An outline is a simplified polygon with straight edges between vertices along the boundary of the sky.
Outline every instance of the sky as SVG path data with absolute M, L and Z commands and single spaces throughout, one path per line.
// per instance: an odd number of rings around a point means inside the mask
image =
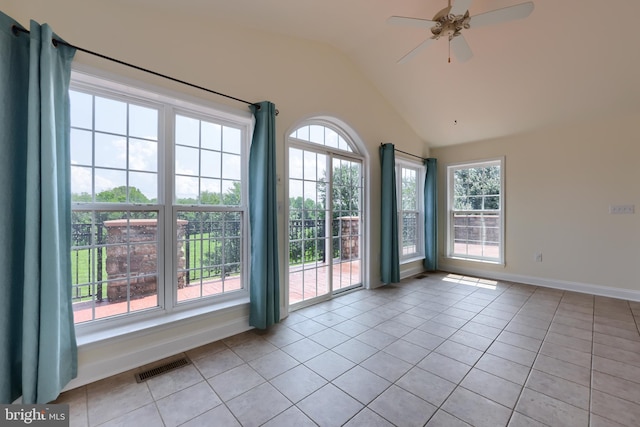
M 70 94 L 71 108 L 71 137 L 72 193 L 92 193 L 92 171 L 95 179 L 95 193 L 125 185 L 129 179 L 129 185 L 137 188 L 149 199 L 158 198 L 158 161 L 162 143 L 159 137 L 159 112 L 156 108 L 95 96 L 95 103 L 92 95 L 71 90 Z M 175 129 L 176 149 L 175 153 L 176 187 L 176 198 L 197 198 L 199 191 L 224 192 L 243 176 L 241 159 L 242 141 L 241 130 L 176 114 Z

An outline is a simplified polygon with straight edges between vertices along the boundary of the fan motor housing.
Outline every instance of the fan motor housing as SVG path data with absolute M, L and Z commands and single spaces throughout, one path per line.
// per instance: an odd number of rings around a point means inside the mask
M 470 17 L 467 10 L 464 15 L 454 15 L 450 14 L 451 6 L 448 6 L 437 13 L 432 20 L 438 24 L 431 28 L 431 31 L 437 39 L 443 36 L 447 36 L 450 38 L 457 36 L 462 29 L 468 29 Z

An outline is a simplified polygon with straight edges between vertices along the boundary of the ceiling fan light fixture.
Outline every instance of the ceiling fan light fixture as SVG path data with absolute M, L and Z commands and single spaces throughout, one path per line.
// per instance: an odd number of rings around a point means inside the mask
M 455 36 L 456 38 L 453 49 L 459 61 L 464 62 L 474 56 L 467 43 L 461 35 L 461 31 L 508 21 L 525 18 L 534 10 L 533 2 L 529 1 L 512 6 L 494 10 L 477 15 L 471 16 L 468 10 L 473 0 L 449 0 L 448 6 L 437 13 L 431 20 L 397 16 L 390 17 L 387 21 L 392 24 L 414 26 L 431 29 L 432 37 L 426 40 L 400 59 L 398 63 L 406 62 L 424 48 L 444 35 L 448 36 L 449 44 Z

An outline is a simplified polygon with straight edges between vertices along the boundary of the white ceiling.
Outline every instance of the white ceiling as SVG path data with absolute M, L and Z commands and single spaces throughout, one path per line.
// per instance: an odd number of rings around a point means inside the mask
M 535 9 L 528 18 L 483 28 L 465 30 L 464 35 L 474 54 L 470 62 L 458 63 L 453 56 L 448 64 L 448 43 L 443 39 L 429 47 L 408 63 L 397 64 L 397 60 L 429 36 L 429 30 L 388 25 L 385 20 L 392 15 L 409 16 L 431 19 L 435 13 L 447 5 L 445 0 L 171 0 L 132 0 L 153 7 L 165 8 L 171 12 L 206 16 L 262 30 L 326 43 L 344 52 L 361 70 L 421 137 L 432 146 L 441 146 L 516 134 L 566 121 L 583 120 L 640 107 L 640 36 L 635 32 L 636 18 L 640 16 L 640 0 L 534 0 Z M 525 0 L 474 0 L 469 10 L 471 16 L 491 10 L 520 3 Z

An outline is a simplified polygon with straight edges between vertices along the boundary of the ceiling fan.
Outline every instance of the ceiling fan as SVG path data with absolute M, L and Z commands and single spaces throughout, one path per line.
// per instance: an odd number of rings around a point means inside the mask
M 430 20 L 418 18 L 396 16 L 392 16 L 387 20 L 388 24 L 418 27 L 430 29 L 432 36 L 420 44 L 400 59 L 397 63 L 404 63 L 408 61 L 424 49 L 442 37 L 448 37 L 449 47 L 460 62 L 465 62 L 474 56 L 461 31 L 500 23 L 527 17 L 534 10 L 534 3 L 530 1 L 476 15 L 470 16 L 468 10 L 473 0 L 448 0 L 448 6 L 440 11 Z

